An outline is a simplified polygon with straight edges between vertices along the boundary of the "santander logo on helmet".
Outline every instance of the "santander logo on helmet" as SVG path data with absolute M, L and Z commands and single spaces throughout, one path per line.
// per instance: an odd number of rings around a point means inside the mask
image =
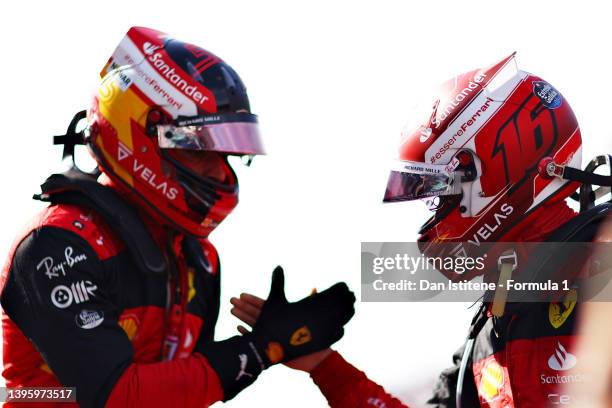
M 117 187 L 126 190 L 139 206 L 167 224 L 192 235 L 206 237 L 237 205 L 238 189 L 236 176 L 225 158 L 227 154 L 259 154 L 264 152 L 253 148 L 242 150 L 244 140 L 251 142 L 253 146 L 259 146 L 256 120 L 251 113 L 246 89 L 233 69 L 213 54 L 195 45 L 179 41 L 159 31 L 141 27 L 132 27 L 121 41 L 101 72 L 102 80 L 88 114 L 89 132 L 87 142 L 101 169 Z M 215 180 L 190 171 L 189 163 L 175 158 L 178 150 L 188 151 L 197 156 L 199 151 L 214 152 L 223 158 L 214 162 L 223 168 L 224 180 Z M 178 123 L 179 118 L 189 118 L 194 123 L 204 123 L 199 126 L 186 126 Z M 162 131 L 166 125 L 172 125 L 172 131 Z M 205 119 L 215 115 L 210 125 Z M 241 117 L 236 118 L 236 112 L 243 112 Z M 232 147 L 231 151 L 221 149 L 228 146 Z
M 155 69 L 176 88 L 199 104 L 203 104 L 209 100 L 209 96 L 205 95 L 198 89 L 198 85 L 194 84 L 189 84 L 188 80 L 184 79 L 178 72 L 165 61 L 161 52 L 155 52 L 160 46 L 154 46 L 147 42 L 143 43 L 143 52 L 147 55 L 147 59 Z
M 515 238 L 537 212 L 553 202 L 565 199 L 576 189 L 577 183 L 557 178 L 543 178 L 538 171 L 538 165 L 543 158 L 550 157 L 557 163 L 581 168 L 581 138 L 578 123 L 566 99 L 549 83 L 537 76 L 518 69 L 513 54 L 490 66 L 462 74 L 442 84 L 430 114 L 420 116 L 430 119 L 406 133 L 399 150 L 398 160 L 419 163 L 434 168 L 447 175 L 449 185 L 440 196 L 435 215 L 421 229 L 420 242 L 462 242 L 463 249 L 476 248 L 483 242 L 510 241 Z M 399 188 L 397 182 L 388 185 L 388 195 Z M 432 129 L 431 135 L 424 136 L 422 129 Z M 403 174 L 404 179 L 418 176 Z M 385 201 L 402 201 L 391 197 Z M 420 185 L 428 187 L 427 179 Z M 410 200 L 416 197 L 406 195 Z
M 151 44 L 150 42 L 146 41 L 143 44 L 143 51 L 146 55 L 150 55 L 154 53 L 156 50 L 160 48 L 159 46 Z
M 469 97 L 472 93 L 480 89 L 487 75 L 486 73 L 480 73 L 475 75 L 469 80 L 467 84 L 463 84 L 460 77 L 456 77 L 454 80 L 454 86 L 450 93 L 450 98 L 440 104 L 440 109 L 436 110 L 436 114 L 432 119 L 432 124 L 437 128 L 441 125 L 443 121 L 452 115 L 455 109 L 462 105 L 462 101 Z M 454 92 L 459 84 L 463 88 L 458 92 Z

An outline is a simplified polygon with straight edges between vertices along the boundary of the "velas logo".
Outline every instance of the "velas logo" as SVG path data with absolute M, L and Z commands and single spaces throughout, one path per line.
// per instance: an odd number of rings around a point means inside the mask
M 548 360 L 548 366 L 552 369 L 558 371 L 563 371 L 568 370 L 574 367 L 577 362 L 577 358 L 572 354 L 568 352 L 560 342 L 558 342 L 553 353 Z
M 134 159 L 133 164 L 133 173 L 137 176 L 143 181 L 151 187 L 158 191 L 162 192 L 167 199 L 171 200 L 175 200 L 178 195 L 178 190 L 176 187 L 169 185 L 169 181 L 163 177 L 159 177 L 154 171 L 136 159 Z
M 132 156 L 133 153 L 131 149 L 130 149 L 121 142 L 119 140 L 118 145 L 117 157 L 118 161 L 121 161 L 128 157 Z
M 503 203 L 498 210 L 492 211 L 488 219 L 484 221 L 478 229 L 468 238 L 468 237 L 454 248 L 454 256 L 459 257 L 463 257 L 467 256 L 472 248 L 479 248 L 483 242 L 489 241 L 502 226 L 507 219 L 514 211 L 514 207 L 513 207 L 507 203 Z
M 122 161 L 128 159 L 128 158 L 132 160 L 132 166 L 131 166 L 133 174 L 148 185 L 156 190 L 161 192 L 170 200 L 175 200 L 178 195 L 178 189 L 170 184 L 168 180 L 162 176 L 158 176 L 156 172 L 144 164 L 133 157 L 133 151 L 126 146 L 126 145 L 119 141 L 117 149 L 117 160 Z M 130 166 L 126 164 L 126 168 Z
M 143 43 L 143 52 L 147 55 L 147 59 L 161 75 L 186 95 L 199 104 L 203 104 L 209 100 L 209 97 L 201 93 L 198 89 L 196 85 L 192 85 L 177 72 L 174 67 L 171 67 L 164 59 L 162 53 L 155 51 L 160 47 L 154 46 L 147 42 Z

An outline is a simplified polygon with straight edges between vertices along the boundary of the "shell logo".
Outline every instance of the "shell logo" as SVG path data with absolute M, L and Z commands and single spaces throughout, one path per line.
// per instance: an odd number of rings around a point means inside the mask
M 504 372 L 502 367 L 494 360 L 490 360 L 481 371 L 481 379 L 479 388 L 479 392 L 487 401 L 491 401 L 500 395 L 504 382 Z
M 123 330 L 126 334 L 129 340 L 132 341 L 136 337 L 140 325 L 139 321 L 136 316 L 129 315 L 127 316 L 121 317 L 118 323 Z

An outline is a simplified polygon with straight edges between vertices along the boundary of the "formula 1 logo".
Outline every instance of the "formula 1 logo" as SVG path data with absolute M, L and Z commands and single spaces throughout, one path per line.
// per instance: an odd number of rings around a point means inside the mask
M 92 297 L 95 297 L 95 291 L 97 290 L 97 286 L 90 281 L 81 281 L 71 284 L 69 287 L 65 285 L 57 285 L 51 292 L 51 301 L 56 308 L 64 309 L 69 307 L 73 303 L 78 304 L 86 302 Z

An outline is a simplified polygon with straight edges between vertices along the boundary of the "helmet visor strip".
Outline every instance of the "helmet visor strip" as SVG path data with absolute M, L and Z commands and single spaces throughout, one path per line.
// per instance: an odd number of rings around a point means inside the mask
M 388 202 L 404 201 L 428 198 L 439 196 L 455 195 L 461 193 L 461 173 L 453 171 L 448 165 L 433 165 L 422 163 L 403 161 L 397 161 L 394 164 L 390 173 L 383 201 Z
M 171 123 L 157 126 L 158 143 L 160 148 L 211 151 L 240 155 L 257 155 L 265 153 L 258 127 L 257 116 L 249 113 L 223 113 L 183 118 L 179 117 Z

